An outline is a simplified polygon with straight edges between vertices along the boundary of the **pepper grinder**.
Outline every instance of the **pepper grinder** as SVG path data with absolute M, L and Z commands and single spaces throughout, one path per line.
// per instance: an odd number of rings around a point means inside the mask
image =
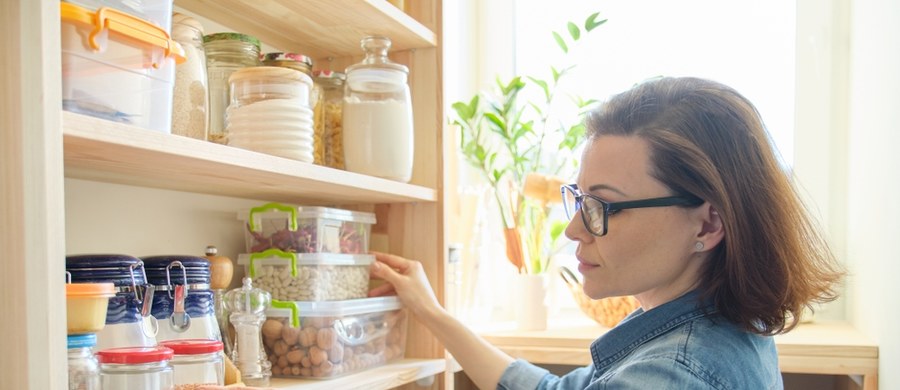
M 266 318 L 265 312 L 271 301 L 270 293 L 252 286 L 252 281 L 248 276 L 242 279 L 243 287 L 229 291 L 225 296 L 225 306 L 230 314 L 229 319 L 235 330 L 235 341 L 231 356 L 241 373 L 243 382 L 249 386 L 268 387 L 271 374 L 271 365 L 263 348 L 261 327 Z

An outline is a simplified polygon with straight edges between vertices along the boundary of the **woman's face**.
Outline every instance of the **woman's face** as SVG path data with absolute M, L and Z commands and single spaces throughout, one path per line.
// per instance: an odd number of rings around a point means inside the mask
M 612 296 L 635 295 L 646 311 L 675 298 L 695 287 L 704 257 L 699 255 L 695 245 L 703 227 L 703 213 L 709 210 L 705 205 L 697 208 L 672 207 L 657 207 L 621 210 L 608 217 L 607 234 L 601 237 L 593 235 L 585 229 L 580 212 L 573 216 L 566 230 L 566 236 L 578 243 L 576 254 L 579 261 L 579 270 L 583 275 L 585 294 L 595 299 Z M 629 201 L 673 195 L 669 189 L 651 175 L 650 149 L 646 141 L 640 137 L 600 136 L 589 140 L 585 147 L 576 184 L 582 192 L 594 195 L 608 202 Z

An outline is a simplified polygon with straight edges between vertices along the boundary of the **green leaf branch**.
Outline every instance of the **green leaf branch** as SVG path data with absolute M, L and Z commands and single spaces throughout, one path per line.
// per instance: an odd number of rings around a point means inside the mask
M 586 100 L 576 96 L 570 98 L 578 113 L 576 118 L 561 118 L 551 110 L 558 98 L 560 83 L 575 67 L 574 63 L 563 66 L 549 66 L 549 78 L 516 76 L 505 82 L 498 77 L 495 82 L 495 92 L 482 91 L 467 101 L 453 102 L 451 122 L 460 129 L 459 149 L 466 162 L 480 173 L 490 186 L 505 230 L 514 229 L 518 232 L 513 235 L 507 234 L 507 256 L 520 273 L 542 273 L 548 268 L 550 258 L 559 248 L 555 245 L 565 226 L 564 221 L 548 221 L 552 200 L 545 197 L 526 197 L 525 182 L 529 174 L 537 173 L 549 176 L 569 175 L 576 169 L 577 159 L 574 152 L 581 144 L 585 131 L 582 121 L 584 113 L 597 103 L 593 99 Z M 552 37 L 563 54 L 567 56 L 572 46 L 607 20 L 594 13 L 586 18 L 582 27 L 572 22 L 567 23 L 564 33 L 553 31 Z M 540 98 L 534 101 L 526 100 L 520 96 L 526 88 L 538 88 Z M 550 138 L 560 140 L 552 145 L 547 145 Z M 514 258 L 525 255 L 528 259 Z

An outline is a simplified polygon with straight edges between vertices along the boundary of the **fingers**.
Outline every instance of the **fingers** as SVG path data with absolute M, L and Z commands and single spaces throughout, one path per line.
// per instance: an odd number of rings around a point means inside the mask
M 389 254 L 374 251 L 370 252 L 376 256 L 376 260 L 381 262 L 387 265 L 388 267 L 399 270 L 403 273 L 408 269 L 410 261 L 402 257 L 390 254 Z
M 385 283 L 371 289 L 368 293 L 368 297 L 378 297 L 382 296 L 395 295 L 396 291 L 393 285 L 389 283 Z

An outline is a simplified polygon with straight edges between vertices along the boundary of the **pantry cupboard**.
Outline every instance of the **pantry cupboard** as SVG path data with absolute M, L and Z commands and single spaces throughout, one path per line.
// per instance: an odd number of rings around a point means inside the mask
M 415 159 L 412 180 L 408 184 L 272 157 L 222 145 L 137 128 L 61 111 L 59 0 L 7 0 L 0 5 L 0 28 L 6 41 L 2 47 L 0 81 L 0 184 L 0 295 L 3 303 L 0 327 L 0 369 L 3 387 L 28 390 L 65 388 L 66 380 L 65 325 L 63 273 L 69 240 L 117 227 L 80 217 L 79 202 L 67 202 L 67 192 L 76 189 L 85 197 L 101 197 L 105 187 L 115 183 L 139 188 L 173 190 L 201 199 L 209 194 L 242 200 L 260 200 L 309 205 L 328 205 L 376 212 L 378 220 L 372 231 L 384 239 L 379 248 L 422 261 L 439 298 L 443 299 L 443 266 L 446 254 L 443 182 L 445 138 L 441 96 L 442 83 L 440 37 L 442 13 L 440 0 L 410 1 L 405 12 L 382 0 L 216 0 L 175 0 L 176 6 L 228 27 L 252 35 L 280 50 L 302 52 L 338 70 L 361 60 L 360 37 L 379 34 L 393 39 L 392 60 L 409 67 L 414 116 Z M 296 389 L 341 388 L 387 389 L 438 375 L 433 387 L 445 387 L 446 362 L 443 347 L 422 325 L 410 320 L 405 359 L 370 370 L 329 381 L 272 380 L 275 387 Z

